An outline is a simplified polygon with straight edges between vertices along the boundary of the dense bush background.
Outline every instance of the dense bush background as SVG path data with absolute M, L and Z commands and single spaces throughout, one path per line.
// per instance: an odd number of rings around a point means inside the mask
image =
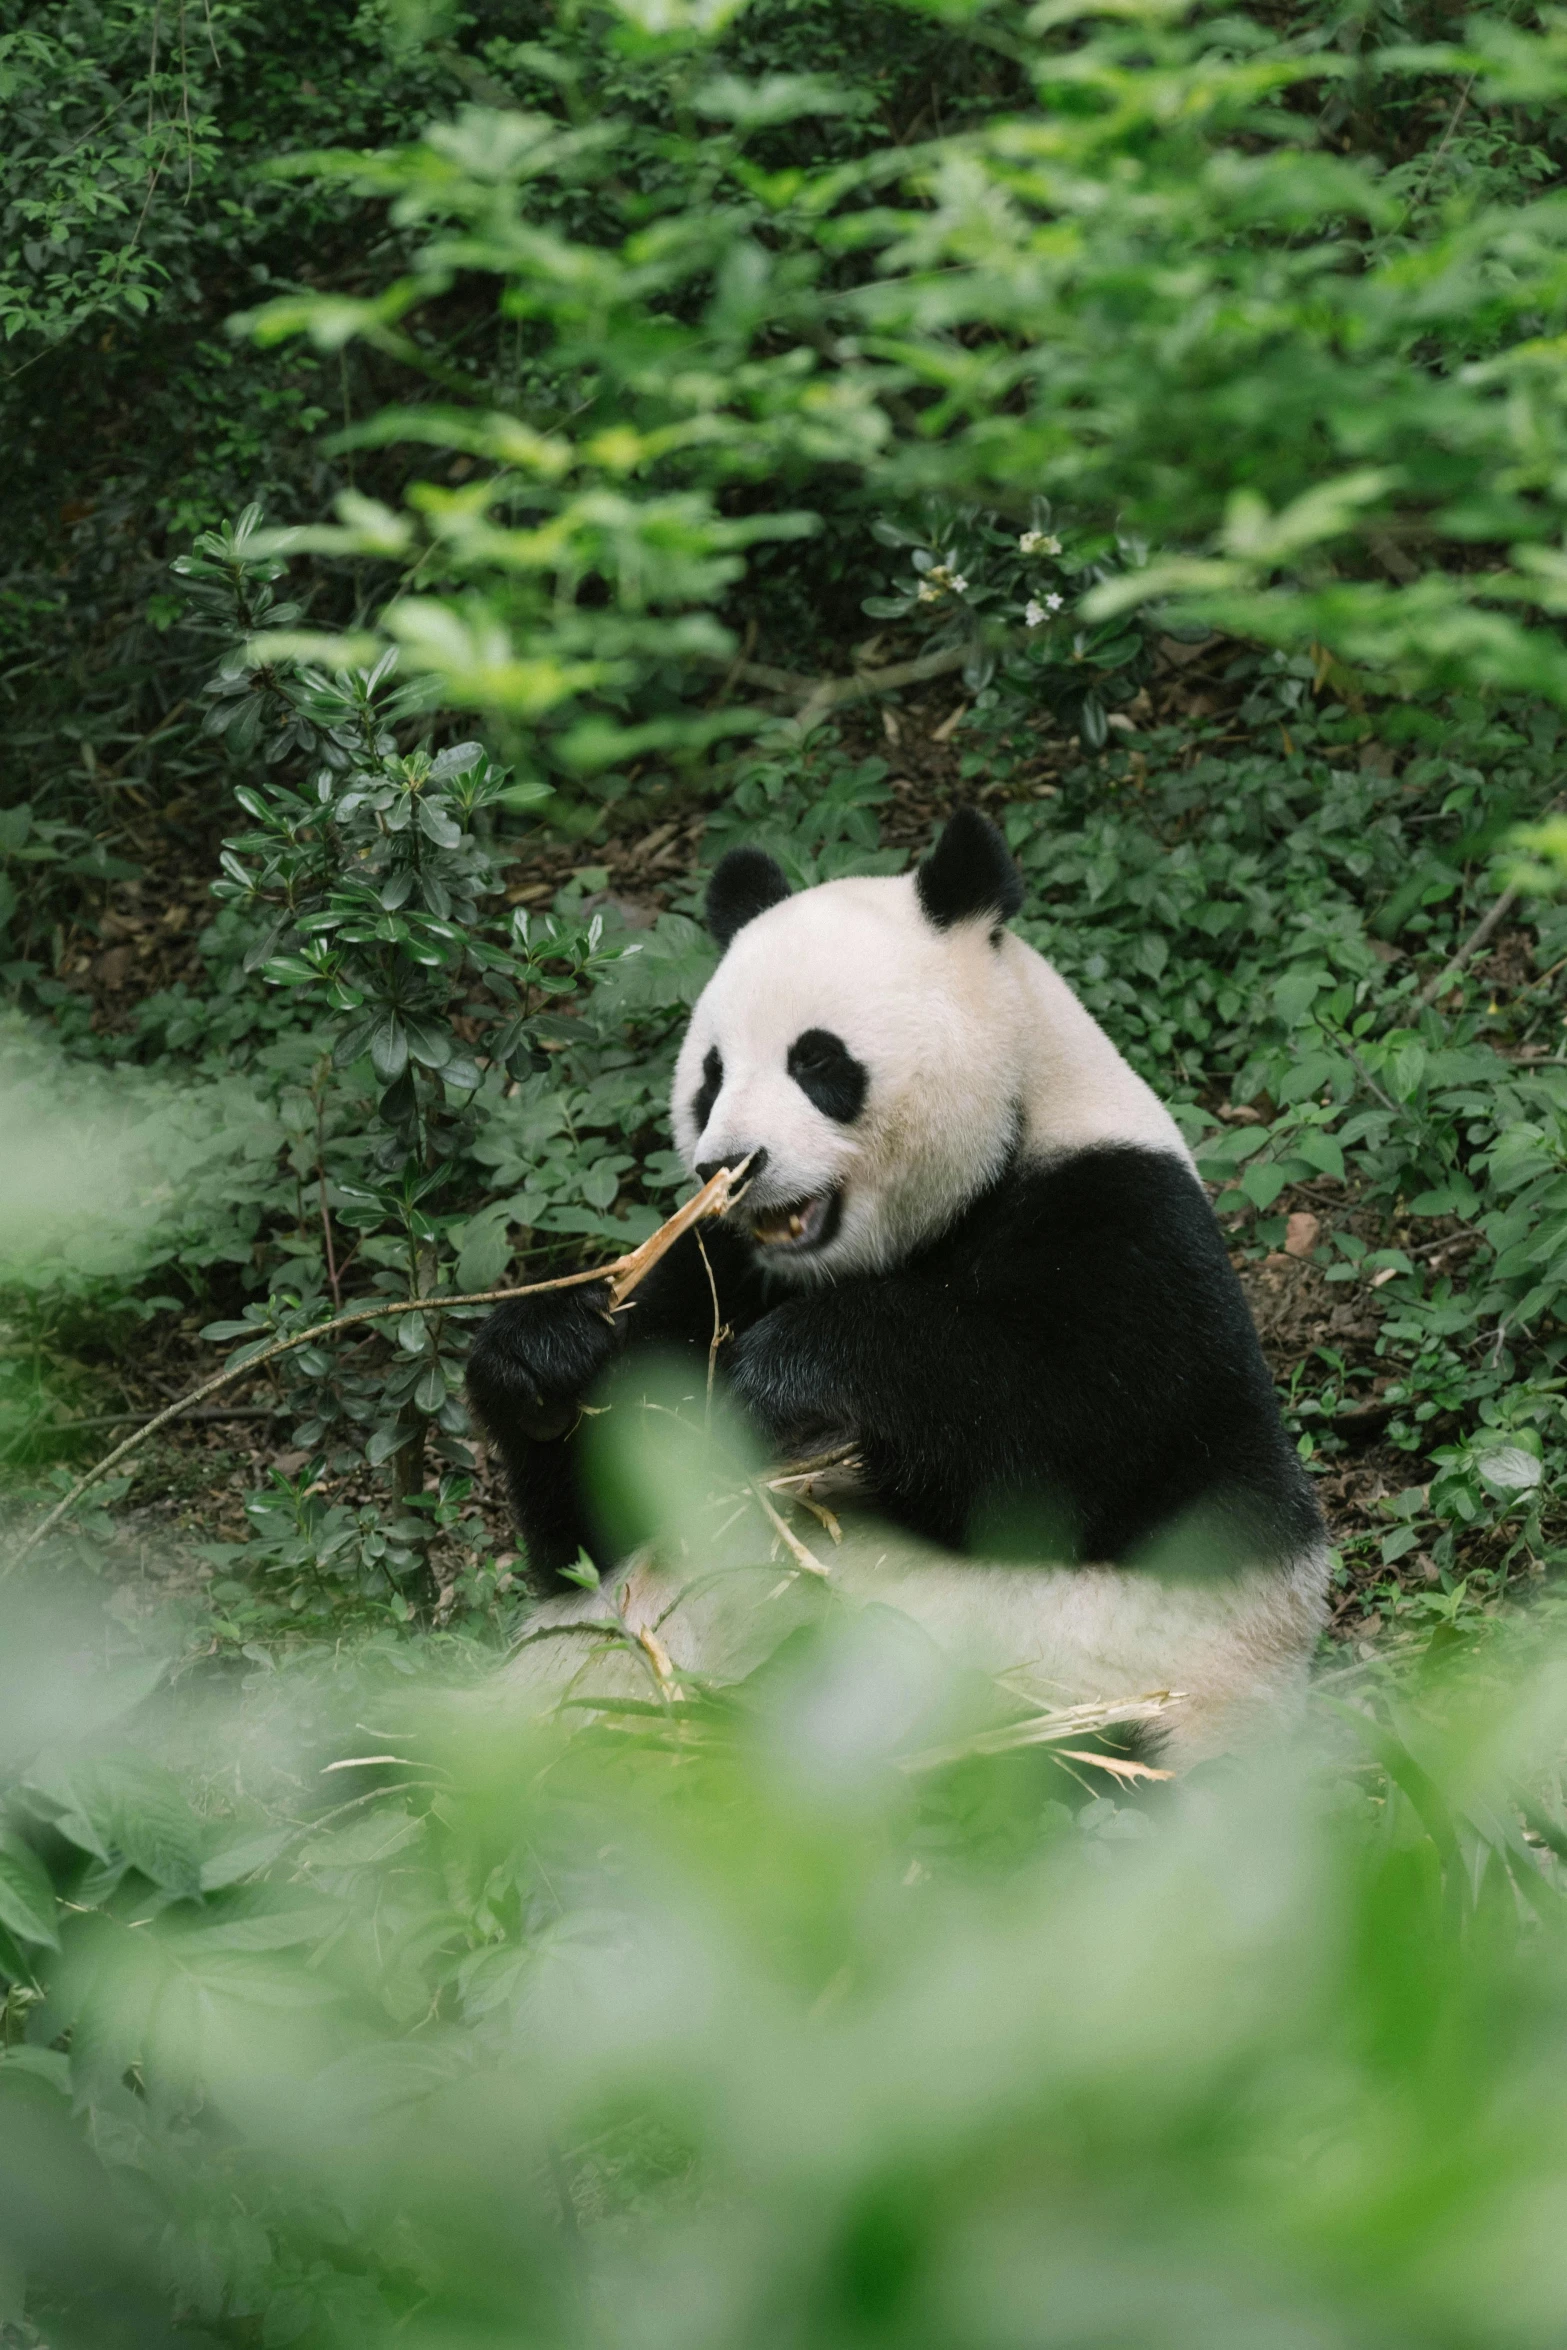
M 1512 6 L 1178 9 L 628 0 L 611 7 L 0 5 L 0 429 L 7 455 L 0 600 L 0 1462 L 17 1531 L 123 1433 L 225 1361 L 372 1300 L 422 1308 L 294 1350 L 125 1462 L 21 1568 L 0 1564 L 0 2332 L 15 2343 L 543 2340 L 1551 2343 L 1560 2337 L 1561 1691 L 1548 1661 L 1562 1563 L 1567 1195 L 1562 806 L 1567 44 L 1556 21 Z M 1339 1546 L 1313 1765 L 1277 1782 L 1165 1792 L 1078 1753 L 930 1761 L 979 1702 L 883 1626 L 846 1624 L 741 1705 L 669 1686 L 535 1738 L 479 1694 L 532 1604 L 459 1396 L 468 1318 L 423 1303 L 625 1249 L 679 1194 L 663 1101 L 678 1030 L 712 962 L 697 919 L 704 869 L 735 839 L 764 841 L 800 880 L 901 868 L 962 798 L 1002 822 L 1030 883 L 1021 923 L 1175 1108 L 1211 1185 Z

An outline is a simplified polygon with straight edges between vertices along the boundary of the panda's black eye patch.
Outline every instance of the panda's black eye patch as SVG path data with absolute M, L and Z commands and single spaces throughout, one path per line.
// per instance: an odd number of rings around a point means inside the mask
M 691 1112 L 698 1134 L 705 1129 L 723 1083 L 723 1065 L 717 1046 L 710 1046 L 705 1056 L 702 1067 L 702 1082 L 692 1101 Z
M 815 1027 L 802 1032 L 788 1049 L 787 1071 L 814 1106 L 839 1123 L 854 1122 L 864 1106 L 868 1085 L 868 1072 L 836 1034 Z

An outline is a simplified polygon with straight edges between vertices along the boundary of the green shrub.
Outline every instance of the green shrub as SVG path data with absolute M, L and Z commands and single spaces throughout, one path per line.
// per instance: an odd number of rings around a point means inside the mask
M 1430 179 L 1386 173 L 1382 158 L 1328 156 L 1310 112 L 1353 74 L 1387 101 L 1515 107 L 1514 122 L 1547 129 L 1564 72 L 1558 39 L 1477 18 L 1468 45 L 1370 49 L 1355 63 L 1324 45 L 1319 25 L 1058 9 L 964 28 L 1009 55 L 1031 94 L 970 127 L 842 160 L 768 168 L 768 134 L 850 103 L 820 79 L 709 77 L 696 15 L 654 36 L 634 11 L 590 58 L 555 56 L 556 93 L 528 111 L 473 107 L 398 151 L 299 158 L 293 168 L 390 203 L 414 241 L 413 266 L 373 297 L 287 296 L 254 313 L 257 334 L 413 352 L 403 323 L 465 276 L 492 279 L 532 366 L 523 399 L 437 397 L 354 428 L 355 444 L 417 443 L 450 453 L 455 487 L 425 479 L 400 511 L 349 498 L 340 527 L 287 542 L 398 565 L 382 625 L 452 704 L 531 731 L 559 781 L 656 750 L 697 751 L 734 719 L 695 707 L 704 665 L 733 657 L 718 620 L 752 544 L 814 529 L 847 488 L 885 516 L 919 495 L 983 499 L 1026 524 L 1041 495 L 1067 502 L 1075 531 L 1141 533 L 1158 558 L 1079 597 L 1079 662 L 1104 657 L 1098 627 L 1147 602 L 1266 644 L 1327 649 L 1399 694 L 1430 684 L 1512 689 L 1567 703 L 1567 674 L 1554 626 L 1561 470 L 1552 315 L 1567 208 L 1530 165 L 1432 209 Z M 675 107 L 655 185 L 633 189 L 620 176 L 640 129 L 616 101 L 615 52 L 628 49 Z M 974 581 L 976 639 L 1000 650 L 1006 607 L 986 608 Z M 965 599 L 945 564 L 923 575 L 949 606 Z

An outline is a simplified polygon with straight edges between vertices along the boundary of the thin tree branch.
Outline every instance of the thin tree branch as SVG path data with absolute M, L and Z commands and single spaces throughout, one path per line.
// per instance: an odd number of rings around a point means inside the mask
M 769 691 L 799 699 L 807 712 L 821 713 L 865 697 L 890 692 L 950 673 L 963 665 L 971 648 L 965 643 L 875 670 L 859 670 L 846 677 L 810 677 L 746 660 L 734 664 L 729 674 Z
M 113 1414 L 90 1415 L 50 1424 L 41 1433 L 52 1436 L 66 1435 L 87 1429 L 146 1424 L 156 1415 L 149 1412 L 124 1412 Z M 203 1422 L 224 1422 L 247 1419 L 264 1419 L 285 1416 L 287 1407 L 282 1405 L 252 1406 L 235 1405 L 193 1409 L 185 1415 L 191 1420 Z
M 1471 73 L 1460 89 L 1447 125 L 1437 146 L 1431 155 L 1417 188 L 1407 200 L 1404 217 L 1406 221 L 1424 196 L 1439 164 L 1449 148 L 1468 106 L 1478 75 L 1477 71 Z
M 324 1161 L 324 1093 L 319 1082 L 316 1086 L 316 1119 L 318 1206 L 324 1242 L 327 1273 L 335 1313 L 342 1311 L 342 1290 L 336 1259 Z
M 707 1278 L 713 1306 L 713 1325 L 707 1365 L 704 1428 L 710 1427 L 717 1358 L 720 1347 L 729 1331 L 722 1322 L 720 1305 L 715 1281 L 705 1245 L 698 1230 L 697 1243 Z
M 721 1169 L 648 1239 L 613 1263 L 533 1284 L 444 1297 L 421 1297 L 358 1308 L 266 1346 L 216 1374 L 147 1421 L 92 1467 L 0 1565 L 2 1581 L 73 1508 L 83 1494 L 163 1427 L 226 1386 L 286 1354 L 353 1326 L 410 1313 L 434 1313 L 477 1305 L 499 1303 L 597 1281 L 608 1281 L 613 1309 L 618 1310 L 668 1249 L 705 1216 L 725 1214 L 738 1196 L 749 1158 L 736 1169 Z
M 1368 1090 L 1380 1103 L 1396 1117 L 1400 1114 L 1400 1105 L 1394 1101 L 1379 1084 L 1364 1062 L 1349 1043 L 1346 1036 L 1341 1033 L 1338 1042 Z
M 1473 957 L 1489 940 L 1517 903 L 1521 893 L 1517 886 L 1509 886 L 1437 976 L 1426 985 L 1414 999 L 1412 1010 L 1418 1012 L 1432 1006 Z

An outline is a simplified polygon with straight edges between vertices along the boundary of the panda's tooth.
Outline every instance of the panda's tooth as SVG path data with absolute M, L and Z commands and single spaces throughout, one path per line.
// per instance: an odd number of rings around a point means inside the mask
M 798 1237 L 803 1229 L 803 1219 L 799 1213 L 791 1213 L 789 1220 L 789 1229 L 791 1237 Z

